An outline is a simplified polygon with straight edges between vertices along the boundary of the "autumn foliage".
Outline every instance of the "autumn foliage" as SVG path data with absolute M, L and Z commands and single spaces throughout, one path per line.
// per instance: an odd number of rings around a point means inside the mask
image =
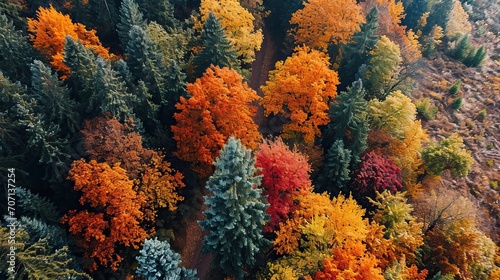
M 354 187 L 364 193 L 372 193 L 375 191 L 381 192 L 385 190 L 389 190 L 395 192 L 402 189 L 401 176 L 401 169 L 395 165 L 393 160 L 376 154 L 372 151 L 367 153 L 362 157 L 362 161 L 355 173 L 353 183 Z
M 119 249 L 122 246 L 137 249 L 139 244 L 147 237 L 147 233 L 140 225 L 144 217 L 140 209 L 145 197 L 133 190 L 133 181 L 127 177 L 126 170 L 120 167 L 118 163 L 110 166 L 106 163 L 99 163 L 94 160 L 87 162 L 82 159 L 74 162 L 69 173 L 69 179 L 74 182 L 74 190 L 83 192 L 80 198 L 80 204 L 88 206 L 89 210 L 78 211 L 72 209 L 63 219 L 63 223 L 69 224 L 69 231 L 76 236 L 79 243 L 85 250 L 85 256 L 93 261 L 90 270 L 97 270 L 97 264 L 110 267 L 116 271 L 122 259 Z
M 335 1 L 325 0 L 312 0 L 304 2 L 304 8 L 299 10 L 293 14 L 290 23 L 298 26 L 293 32 L 296 43 L 301 44 L 305 44 L 312 48 L 326 50 L 330 43 L 340 44 L 348 42 L 349 38 L 359 29 L 359 25 L 363 20 L 361 8 L 354 0 L 339 0 Z
M 263 175 L 261 187 L 265 188 L 263 194 L 267 196 L 267 200 L 270 205 L 266 211 L 270 216 L 270 222 L 266 224 L 265 231 L 271 231 L 276 230 L 280 222 L 284 222 L 297 207 L 294 203 L 294 200 L 310 191 L 312 183 L 309 177 L 311 172 L 310 167 L 307 161 L 307 157 L 299 153 L 296 149 L 290 150 L 279 137 L 274 141 L 268 140 L 264 141 L 259 147 L 256 153 L 256 167 L 261 168 L 260 174 Z
M 28 18 L 28 30 L 30 33 L 30 39 L 37 50 L 49 60 L 51 64 L 57 71 L 61 73 L 63 78 L 69 74 L 69 68 L 63 63 L 64 55 L 64 46 L 67 35 L 76 40 L 80 40 L 82 44 L 104 58 L 109 58 L 113 56 L 100 42 L 95 30 L 87 30 L 83 24 L 77 23 L 73 23 L 70 17 L 59 12 L 51 6 L 47 8 L 40 7 L 37 12 L 37 19 Z
M 179 190 L 184 187 L 183 178 L 181 173 L 170 168 L 170 163 L 163 159 L 163 153 L 149 149 L 143 148 L 142 138 L 138 133 L 134 131 L 134 127 L 128 121 L 124 124 L 113 118 L 106 116 L 102 116 L 85 122 L 85 127 L 81 132 L 84 137 L 84 148 L 89 154 L 89 158 L 98 162 L 105 162 L 111 165 L 116 163 L 120 163 L 120 167 L 126 170 L 128 178 L 133 181 L 133 190 L 145 195 L 145 204 L 140 206 L 146 221 L 154 221 L 158 208 L 167 208 L 171 211 L 174 211 L 178 202 L 183 200 L 183 197 L 178 194 Z
M 326 125 L 329 121 L 328 110 L 328 104 L 336 95 L 336 87 L 339 83 L 337 72 L 328 68 L 330 64 L 327 55 L 319 51 L 304 47 L 297 47 L 293 55 L 284 61 L 277 62 L 274 70 L 270 72 L 269 79 L 262 88 L 264 96 L 261 102 L 265 111 L 265 116 L 281 114 L 291 121 L 284 126 L 282 138 L 287 139 L 293 139 L 300 143 L 314 143 L 315 136 L 320 137 L 321 133 L 319 126 Z
M 176 108 L 181 112 L 174 114 L 177 124 L 172 127 L 173 139 L 177 141 L 177 149 L 174 153 L 179 159 L 190 162 L 193 169 L 202 177 L 207 177 L 213 170 L 212 164 L 220 150 L 231 135 L 241 140 L 243 145 L 251 149 L 257 148 L 261 136 L 252 118 L 256 112 L 256 108 L 250 104 L 259 98 L 254 90 L 253 91 L 236 71 L 228 68 L 221 68 L 212 66 L 206 70 L 203 76 L 187 86 L 187 90 L 191 97 L 187 98 L 182 97 Z

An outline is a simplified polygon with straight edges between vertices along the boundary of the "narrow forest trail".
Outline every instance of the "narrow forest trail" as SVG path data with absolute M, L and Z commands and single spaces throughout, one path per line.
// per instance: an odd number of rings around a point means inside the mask
M 190 214 L 184 218 L 184 231 L 181 235 L 179 243 L 183 243 L 181 254 L 184 265 L 188 268 L 196 269 L 198 277 L 203 280 L 217 279 L 211 267 L 211 262 L 214 256 L 202 252 L 203 242 L 203 237 L 206 235 L 196 221 L 204 219 L 202 212 L 205 208 L 203 203 L 204 187 L 199 185 L 199 191 L 194 191 L 191 199 L 194 208 L 199 210 Z M 256 90 L 259 96 L 262 96 L 262 92 L 259 87 L 267 81 L 269 71 L 273 69 L 276 61 L 276 46 L 268 29 L 264 26 L 263 30 L 264 38 L 260 51 L 256 52 L 256 58 L 252 65 L 252 76 L 249 85 L 252 89 Z M 262 106 L 258 106 L 258 110 L 254 120 L 261 130 L 262 135 L 270 134 L 269 131 Z

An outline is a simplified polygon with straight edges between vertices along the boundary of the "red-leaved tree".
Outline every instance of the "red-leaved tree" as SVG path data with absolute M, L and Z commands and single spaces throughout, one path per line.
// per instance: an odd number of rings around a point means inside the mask
M 365 153 L 359 166 L 354 175 L 354 183 L 353 181 L 354 188 L 359 190 L 364 193 L 373 193 L 376 191 L 381 192 L 385 190 L 389 190 L 393 193 L 403 188 L 401 181 L 401 169 L 395 164 L 393 160 L 379 155 L 372 151 L 368 153 Z
M 279 224 L 289 218 L 289 214 L 295 210 L 296 206 L 293 201 L 295 197 L 311 191 L 310 168 L 306 156 L 299 153 L 296 149 L 290 150 L 279 137 L 274 141 L 268 140 L 264 141 L 259 147 L 256 153 L 256 167 L 261 168 L 260 174 L 263 175 L 262 186 L 264 190 L 263 194 L 268 196 L 267 199 L 270 205 L 266 211 L 270 216 L 270 222 L 266 225 L 265 230 L 270 231 L 276 230 Z

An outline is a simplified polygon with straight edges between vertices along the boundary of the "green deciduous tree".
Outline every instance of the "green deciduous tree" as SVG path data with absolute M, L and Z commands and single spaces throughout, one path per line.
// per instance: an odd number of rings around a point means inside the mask
M 450 170 L 452 176 L 459 177 L 465 177 L 469 173 L 473 160 L 471 156 L 471 152 L 466 150 L 466 148 L 461 137 L 457 135 L 453 135 L 449 137 L 441 139 L 439 142 L 432 142 L 422 150 L 422 157 L 426 166 L 428 171 L 439 176 L 446 170 Z
M 195 77 L 200 77 L 205 70 L 211 65 L 238 69 L 239 67 L 236 51 L 227 38 L 223 28 L 216 16 L 211 12 L 210 12 L 203 26 L 203 32 L 201 36 L 201 43 L 202 49 L 193 60 L 193 64 L 195 69 Z
M 210 231 L 204 239 L 204 246 L 205 250 L 214 254 L 214 264 L 226 274 L 234 276 L 238 279 L 243 279 L 246 271 L 252 268 L 256 263 L 259 255 L 270 242 L 262 236 L 264 224 L 269 217 L 265 214 L 267 206 L 265 199 L 261 194 L 260 183 L 261 178 L 255 175 L 256 170 L 254 166 L 255 161 L 252 157 L 251 152 L 242 145 L 240 141 L 230 137 L 214 164 L 217 169 L 207 182 L 207 189 L 213 194 L 205 198 L 205 204 L 209 207 L 204 212 L 206 219 L 198 223 L 205 230 Z

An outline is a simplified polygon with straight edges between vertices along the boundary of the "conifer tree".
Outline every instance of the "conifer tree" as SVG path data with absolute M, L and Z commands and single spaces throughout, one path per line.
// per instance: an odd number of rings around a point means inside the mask
M 317 188 L 321 191 L 328 191 L 333 197 L 342 191 L 347 194 L 346 188 L 350 178 L 351 151 L 345 148 L 343 140 L 340 139 L 335 141 L 327 151 L 325 157 L 325 161 L 320 171 Z
M 427 19 L 427 23 L 422 30 L 424 35 L 430 34 L 434 26 L 437 25 L 441 27 L 445 30 L 446 29 L 446 25 L 449 19 L 451 10 L 452 10 L 454 0 L 440 0 L 435 2 L 430 9 L 430 13 Z
M 167 100 L 166 76 L 165 78 L 166 68 L 163 58 L 153 42 L 147 38 L 146 32 L 142 27 L 133 25 L 129 33 L 129 39 L 126 51 L 128 60 L 127 61 L 130 70 L 136 81 L 142 80 L 145 84 L 152 96 L 152 102 L 158 105 L 169 102 Z
M 178 21 L 174 17 L 174 7 L 170 1 L 171 0 L 137 0 L 140 9 L 148 21 L 154 21 L 158 23 L 162 26 L 166 28 L 167 27 L 174 27 L 178 25 Z
M 409 29 L 416 29 L 418 25 L 419 20 L 421 19 L 422 15 L 428 11 L 429 7 L 429 0 L 404 0 L 402 1 L 406 15 L 406 16 L 402 18 L 402 25 L 405 25 Z
M 111 64 L 103 59 L 99 57 L 96 60 L 97 71 L 94 76 L 93 83 L 95 89 L 91 98 L 89 111 L 98 113 L 99 114 L 104 114 L 108 112 L 115 118 L 123 121 L 134 117 L 132 108 L 134 107 L 134 97 L 129 93 L 127 91 L 124 81 L 120 79 L 119 75 L 111 68 Z
M 349 44 L 342 46 L 342 59 L 339 71 L 339 77 L 341 84 L 340 90 L 344 90 L 353 83 L 361 66 L 368 63 L 372 55 L 371 52 L 375 47 L 380 37 L 376 33 L 378 25 L 378 21 L 379 17 L 377 8 L 373 7 L 366 16 L 366 22 L 360 25 L 360 30 L 355 32 Z M 334 54 L 330 58 L 335 59 Z
M 206 219 L 199 222 L 200 226 L 210 232 L 204 239 L 204 249 L 214 254 L 213 264 L 227 274 L 233 276 L 237 279 L 243 279 L 246 271 L 252 268 L 256 263 L 261 250 L 271 243 L 262 236 L 264 223 L 268 218 L 265 213 L 267 205 L 260 189 L 261 177 L 255 176 L 256 170 L 254 166 L 255 161 L 252 157 L 251 152 L 242 145 L 240 141 L 231 136 L 213 165 L 217 168 L 208 181 L 206 187 L 213 194 L 205 198 L 205 204 L 209 207 L 204 212 Z
M 81 113 L 86 112 L 89 107 L 90 109 L 90 100 L 94 90 L 93 81 L 94 76 L 97 70 L 97 66 L 95 62 L 95 55 L 79 41 L 67 36 L 66 39 L 64 53 L 65 55 L 64 62 L 69 68 L 71 72 L 68 80 L 68 84 L 72 94 L 73 99 L 79 103 L 79 110 Z
M 29 64 L 32 62 L 33 50 L 29 44 L 28 45 L 27 37 L 23 35 L 21 31 L 16 30 L 12 22 L 4 14 L 0 13 L 0 33 L 2 36 L 2 40 L 0 40 L 0 69 L 4 74 L 6 76 L 13 80 L 27 84 L 29 80 Z
M 360 79 L 347 88 L 347 92 L 343 92 L 337 96 L 336 101 L 331 103 L 330 108 L 330 122 L 325 130 L 322 144 L 325 151 L 328 151 L 336 140 L 342 140 L 345 148 L 351 151 L 351 168 L 355 167 L 360 160 L 360 156 L 367 147 L 367 138 L 369 130 L 369 124 L 366 115 L 367 103 L 364 97 L 366 93 Z
M 119 9 L 119 22 L 116 27 L 117 32 L 123 49 L 126 49 L 128 44 L 129 38 L 129 33 L 133 26 L 137 26 L 145 28 L 147 22 L 145 21 L 137 3 L 133 0 L 123 0 Z
M 178 266 L 181 262 L 180 254 L 179 254 L 172 250 L 168 242 L 159 240 L 155 237 L 154 239 L 146 239 L 142 248 L 136 258 L 138 262 L 139 266 L 135 273 L 147 280 L 165 279 L 174 280 L 195 280 L 196 270 L 188 269 Z
M 223 28 L 216 16 L 211 12 L 210 12 L 204 24 L 203 31 L 201 37 L 201 45 L 203 48 L 199 54 L 194 58 L 193 63 L 195 70 L 195 77 L 200 77 L 210 65 L 219 66 L 219 67 L 238 68 L 239 61 L 238 63 L 236 51 L 227 38 Z
M 188 94 L 186 88 L 186 75 L 182 71 L 179 65 L 174 59 L 170 60 L 166 70 L 167 101 L 162 104 L 163 105 L 160 120 L 169 127 L 175 123 L 174 118 L 174 114 L 176 111 L 175 106 L 180 100 L 180 96 L 187 98 Z
M 31 65 L 31 71 L 32 75 L 31 80 L 31 93 L 37 102 L 39 108 L 45 122 L 59 125 L 63 135 L 70 133 L 73 133 L 79 130 L 80 115 L 78 114 L 77 105 L 70 97 L 69 89 L 58 79 L 57 74 L 53 74 L 51 69 L 39 60 L 35 60 Z
M 16 190 L 16 194 L 18 198 L 18 203 L 20 210 L 23 215 L 35 218 L 50 224 L 59 223 L 61 217 L 59 212 L 56 206 L 50 200 L 35 193 L 33 193 L 28 189 L 19 186 Z

